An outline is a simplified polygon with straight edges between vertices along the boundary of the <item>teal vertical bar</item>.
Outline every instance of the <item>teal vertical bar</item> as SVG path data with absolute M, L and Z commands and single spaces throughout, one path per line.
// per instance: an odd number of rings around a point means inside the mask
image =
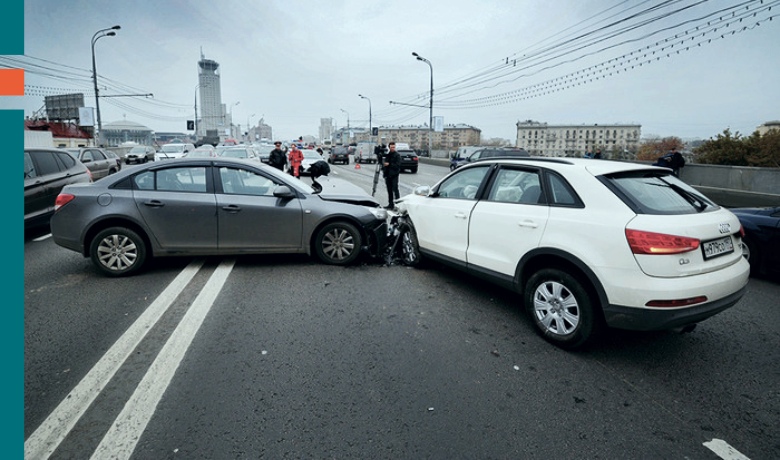
M 14 180 L 19 180 L 17 172 L 23 170 L 23 128 L 24 112 L 20 110 L 0 110 L 0 136 L 3 140 L 7 167 L 0 168 L 3 177 L 0 181 L 4 196 L 17 197 L 8 200 L 0 233 L 6 243 L 2 259 L 5 267 L 2 288 L 6 299 L 3 303 L 3 319 L 0 323 L 0 346 L 4 350 L 2 367 L 5 377 L 0 380 L 0 391 L 2 395 L 0 410 L 4 419 L 4 429 L 0 431 L 0 450 L 4 458 L 23 458 L 24 430 L 24 243 L 23 216 L 23 185 L 14 185 Z M 4 3 L 0 17 L 0 55 L 24 55 L 24 4 L 23 0 L 9 0 Z M 12 180 L 11 173 L 18 178 Z

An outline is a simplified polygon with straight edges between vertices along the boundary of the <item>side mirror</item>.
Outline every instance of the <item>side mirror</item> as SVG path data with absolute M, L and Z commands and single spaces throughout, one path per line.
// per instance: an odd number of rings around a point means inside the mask
M 415 195 L 424 196 L 429 196 L 431 188 L 431 187 L 426 185 L 422 185 L 415 188 L 413 192 Z
M 295 197 L 295 195 L 289 187 L 284 185 L 280 185 L 282 186 L 277 186 L 274 190 L 273 195 L 278 198 L 291 198 Z

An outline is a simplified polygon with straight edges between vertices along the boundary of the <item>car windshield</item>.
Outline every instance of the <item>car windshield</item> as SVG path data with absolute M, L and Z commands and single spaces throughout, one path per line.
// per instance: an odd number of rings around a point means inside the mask
M 137 146 L 130 149 L 129 153 L 145 153 L 146 149 L 145 147 L 141 146 Z
M 322 159 L 322 158 L 318 152 L 310 150 L 305 150 L 303 154 L 305 160 L 306 159 L 313 159 L 317 160 Z
M 249 154 L 247 150 L 245 149 L 225 149 L 221 154 L 221 156 L 225 157 L 242 158 L 248 158 Z
M 690 214 L 719 209 L 719 206 L 682 181 L 671 174 L 661 174 L 654 172 L 641 171 L 616 174 L 605 176 L 604 180 L 618 191 L 618 196 L 639 214 Z
M 185 146 L 183 145 L 173 145 L 167 144 L 169 145 L 164 145 L 161 150 L 161 152 L 166 153 L 180 153 L 184 151 Z

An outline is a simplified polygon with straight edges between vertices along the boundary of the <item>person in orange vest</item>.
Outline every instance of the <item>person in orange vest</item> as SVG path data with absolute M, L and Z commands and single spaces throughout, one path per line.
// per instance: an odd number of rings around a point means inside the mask
M 291 166 L 291 171 L 295 178 L 300 178 L 300 173 L 299 169 L 303 160 L 303 153 L 300 151 L 295 143 L 293 143 L 290 152 L 289 151 L 288 156 Z

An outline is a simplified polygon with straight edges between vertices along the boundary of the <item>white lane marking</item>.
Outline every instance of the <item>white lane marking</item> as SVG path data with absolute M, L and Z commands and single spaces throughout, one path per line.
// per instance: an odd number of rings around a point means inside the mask
M 235 263 L 235 259 L 223 261 L 212 275 L 166 343 L 138 386 L 91 457 L 92 460 L 109 459 L 129 459 L 164 393 L 171 381 L 186 352 L 226 281 Z
M 25 442 L 25 459 L 46 459 L 52 454 L 128 357 L 203 265 L 204 260 L 195 260 L 186 267 L 152 303 L 108 351 Z
M 750 460 L 749 458 L 738 451 L 723 440 L 717 439 L 712 440 L 702 444 L 711 450 L 720 457 L 725 460 Z
M 49 232 L 49 234 L 43 235 L 39 237 L 33 239 L 33 241 L 38 242 L 43 241 L 51 237 L 52 236 Z

